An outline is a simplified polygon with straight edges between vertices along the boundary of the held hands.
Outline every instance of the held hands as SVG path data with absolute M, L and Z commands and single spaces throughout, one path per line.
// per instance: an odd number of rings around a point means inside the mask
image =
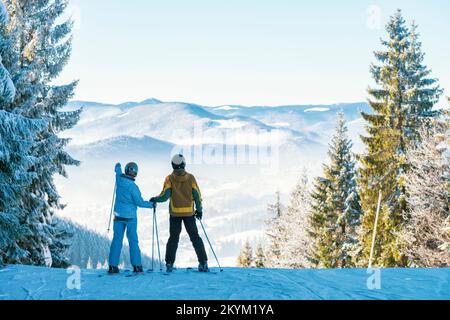
M 195 210 L 194 217 L 198 219 L 199 220 L 203 219 L 202 218 L 202 211 Z
M 156 208 L 157 206 L 157 202 L 155 197 L 153 197 L 148 201 L 151 202 L 153 204 L 153 208 Z

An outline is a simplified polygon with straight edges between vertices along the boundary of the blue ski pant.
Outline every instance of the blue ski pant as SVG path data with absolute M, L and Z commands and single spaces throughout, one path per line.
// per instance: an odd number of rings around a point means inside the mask
M 131 266 L 142 266 L 141 257 L 141 252 L 139 246 L 137 231 L 137 219 L 130 219 L 128 220 L 115 220 L 113 228 L 114 234 L 111 246 L 109 258 L 109 266 L 118 266 L 119 264 L 125 230 L 128 239 L 130 254 Z

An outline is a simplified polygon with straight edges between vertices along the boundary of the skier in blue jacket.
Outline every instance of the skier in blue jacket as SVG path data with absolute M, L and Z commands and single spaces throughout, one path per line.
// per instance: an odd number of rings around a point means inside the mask
M 153 208 L 154 204 L 148 201 L 144 201 L 138 186 L 136 185 L 135 180 L 138 173 L 138 168 L 137 164 L 132 162 L 127 164 L 125 168 L 125 173 L 123 175 L 120 163 L 117 163 L 115 167 L 116 179 L 116 191 L 114 209 L 114 223 L 113 227 L 114 233 L 109 256 L 109 274 L 115 274 L 120 272 L 118 268 L 125 230 L 129 244 L 131 263 L 133 267 L 133 272 L 142 274 L 143 270 L 141 260 L 141 253 L 139 247 L 137 231 L 137 207 L 148 208 Z

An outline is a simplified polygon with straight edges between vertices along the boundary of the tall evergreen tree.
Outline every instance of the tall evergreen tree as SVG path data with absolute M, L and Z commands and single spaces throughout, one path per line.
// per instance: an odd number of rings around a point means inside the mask
M 0 50 L 0 102 L 3 106 L 3 104 L 11 103 L 13 100 L 15 95 L 15 91 L 16 91 L 9 72 L 4 66 L 2 62 L 2 53 Z M 6 26 L 9 20 L 8 13 L 3 3 L 0 0 L 0 48 L 6 45 L 7 41 L 6 34 Z
M 261 243 L 259 243 L 256 249 L 255 254 L 255 267 L 258 268 L 265 268 L 266 263 L 266 259 L 263 247 L 262 247 Z
M 385 49 L 374 53 L 378 64 L 371 65 L 371 73 L 378 87 L 367 90 L 372 98 L 368 101 L 374 112 L 370 114 L 366 113 L 361 114 L 367 123 L 367 136 L 361 137 L 366 146 L 366 153 L 360 156 L 361 164 L 359 183 L 361 202 L 364 213 L 360 237 L 360 251 L 358 257 L 358 264 L 367 266 L 369 258 L 379 191 L 382 190 L 382 203 L 374 253 L 373 265 L 390 267 L 407 265 L 407 260 L 399 250 L 398 234 L 408 213 L 404 175 L 408 168 L 405 156 L 408 147 L 417 137 L 418 126 L 422 119 L 432 114 L 432 107 L 437 101 L 441 92 L 436 80 L 428 77 L 430 72 L 423 64 L 423 56 L 415 25 L 409 31 L 400 10 L 390 19 L 386 27 L 389 39 L 381 41 Z
M 405 178 L 408 195 L 407 201 L 411 209 L 410 214 L 400 238 L 407 244 L 402 249 L 404 255 L 408 257 L 411 266 L 420 267 L 450 267 L 450 207 L 449 196 L 450 178 L 449 174 L 450 162 L 449 134 L 450 128 L 450 114 L 445 112 L 422 128 L 420 143 L 408 150 L 407 157 L 410 168 Z
M 311 214 L 308 223 L 308 235 L 313 242 L 313 244 L 308 254 L 308 257 L 314 267 L 319 267 L 323 258 L 329 255 L 331 247 L 323 242 L 321 241 L 324 237 L 324 232 L 326 232 L 326 224 L 329 212 L 327 200 L 328 200 L 329 187 L 330 183 L 326 178 L 320 177 L 316 177 L 313 184 L 313 189 L 311 193 Z
M 37 162 L 35 158 L 29 156 L 31 146 L 39 131 L 44 128 L 44 121 L 31 120 L 4 110 L 6 105 L 10 104 L 14 99 L 16 91 L 9 72 L 2 63 L 3 50 L 0 50 L 0 173 L 0 264 L 9 262 L 12 258 L 18 260 L 26 256 L 26 252 L 17 246 L 17 242 L 25 236 L 30 230 L 21 224 L 20 218 L 26 215 L 23 209 L 23 203 L 20 196 L 24 189 L 30 186 L 35 175 L 28 170 Z M 4 5 L 0 0 L 0 49 L 6 47 L 9 40 L 6 33 L 6 26 L 8 22 L 8 14 Z
M 281 216 L 284 209 L 281 200 L 280 192 L 278 190 L 275 195 L 276 195 L 276 200 L 274 204 L 269 204 L 268 207 L 268 211 L 277 217 L 279 217 Z
M 13 256 L 8 263 L 51 264 L 55 267 L 67 265 L 64 258 L 66 246 L 62 240 L 67 237 L 67 233 L 52 221 L 54 210 L 63 208 L 53 180 L 54 173 L 66 176 L 65 166 L 79 163 L 63 150 L 69 140 L 58 137 L 59 133 L 74 126 L 79 118 L 79 112 L 65 112 L 61 110 L 73 94 L 77 81 L 61 86 L 52 85 L 52 81 L 59 75 L 69 58 L 71 50 L 71 34 L 72 23 L 70 19 L 58 24 L 57 19 L 62 15 L 67 5 L 67 0 L 38 0 L 34 1 L 20 0 L 6 0 L 5 3 L 11 19 L 4 29 L 8 39 L 0 48 L 4 63 L 11 75 L 16 91 L 15 99 L 10 103 L 2 105 L 2 109 L 28 119 L 45 119 L 46 125 L 36 136 L 30 148 L 29 156 L 36 160 L 27 170 L 34 175 L 31 185 L 21 191 L 21 208 L 27 213 L 20 217 L 20 224 L 30 229 L 25 236 L 14 244 L 26 254 L 19 259 Z
M 286 209 L 281 203 L 279 193 L 277 193 L 277 200 L 275 204 L 269 205 L 269 211 L 273 213 L 274 217 L 267 222 L 269 230 L 267 233 L 270 239 L 270 244 L 267 253 L 267 266 L 271 267 L 304 268 L 310 265 L 307 259 L 307 254 L 309 250 L 309 241 L 307 231 L 307 225 L 310 206 L 310 196 L 306 171 L 304 171 L 301 176 L 291 195 L 290 205 Z
M 267 260 L 272 262 L 272 265 L 279 261 L 281 256 L 281 245 L 286 241 L 287 237 L 287 231 L 285 227 L 282 222 L 281 218 L 285 211 L 285 209 L 281 201 L 280 192 L 276 192 L 276 199 L 275 203 L 268 205 L 268 211 L 271 215 L 271 217 L 266 223 L 269 229 L 266 233 L 270 241 L 270 245 L 267 252 Z
M 308 259 L 308 254 L 311 243 L 307 233 L 308 223 L 308 219 L 310 212 L 311 199 L 307 174 L 305 170 L 301 176 L 298 183 L 291 194 L 291 200 L 289 206 L 277 221 L 278 225 L 281 225 L 285 233 L 284 240 L 278 245 L 281 247 L 279 261 L 270 261 L 271 265 L 279 267 L 296 268 L 305 268 L 310 266 Z
M 248 240 L 245 243 L 243 248 L 242 249 L 238 258 L 238 266 L 244 268 L 250 268 L 252 265 L 254 260 L 253 255 L 253 251 Z
M 24 203 L 22 197 L 23 190 L 29 188 L 36 177 L 35 173 L 28 170 L 36 163 L 37 159 L 28 155 L 33 144 L 33 140 L 38 132 L 43 129 L 44 123 L 38 121 L 34 121 L 0 109 L 0 135 L 2 138 L 0 141 L 0 263 L 8 263 L 21 261 L 25 261 L 28 256 L 28 252 L 18 245 L 25 238 L 31 234 L 31 230 L 28 225 L 23 223 L 27 216 L 27 212 L 24 208 Z
M 311 215 L 309 219 L 310 225 L 310 236 L 314 239 L 315 243 L 311 253 L 311 257 L 316 266 L 328 268 L 347 267 L 352 266 L 352 252 L 357 241 L 356 228 L 360 222 L 360 217 L 362 213 L 356 188 L 356 178 L 355 161 L 351 152 L 352 142 L 347 136 L 347 129 L 343 113 L 338 112 L 336 130 L 329 147 L 328 155 L 330 160 L 329 164 L 324 164 L 324 178 L 317 178 L 315 185 L 315 189 L 312 194 L 313 202 Z

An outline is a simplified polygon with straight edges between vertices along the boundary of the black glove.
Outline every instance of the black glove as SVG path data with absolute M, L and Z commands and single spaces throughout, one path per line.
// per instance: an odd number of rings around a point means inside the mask
M 194 217 L 195 217 L 200 220 L 202 219 L 202 211 L 195 210 Z
M 157 206 L 157 204 L 156 197 L 152 197 L 149 201 L 153 204 L 153 208 L 156 208 Z

